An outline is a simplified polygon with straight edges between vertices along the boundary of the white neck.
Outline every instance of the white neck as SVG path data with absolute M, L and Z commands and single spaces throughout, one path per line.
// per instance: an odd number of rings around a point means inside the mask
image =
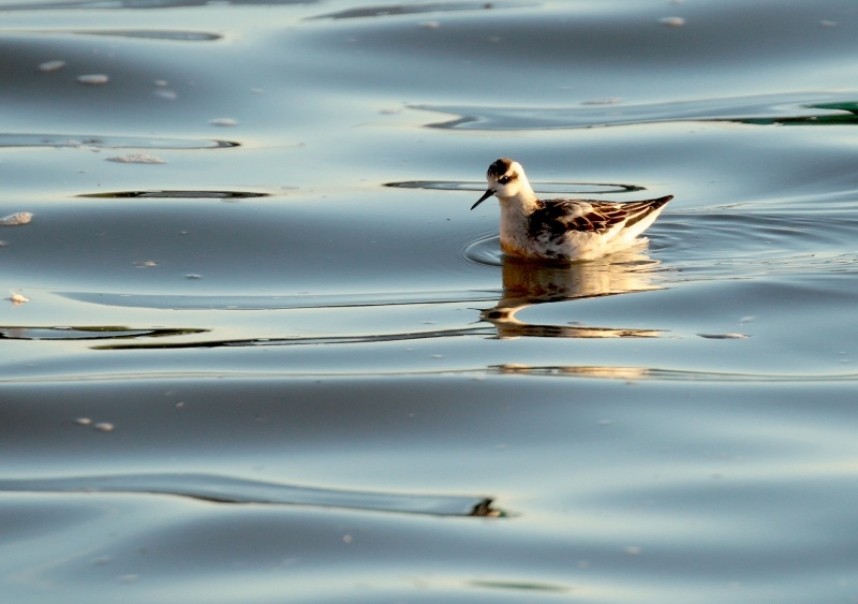
M 539 202 L 529 183 L 522 174 L 519 178 L 520 188 L 516 195 L 507 197 L 499 197 L 500 207 L 500 235 L 502 247 L 506 251 L 513 249 L 523 250 L 527 245 L 528 236 L 527 232 L 528 216 L 534 212 L 538 207 Z

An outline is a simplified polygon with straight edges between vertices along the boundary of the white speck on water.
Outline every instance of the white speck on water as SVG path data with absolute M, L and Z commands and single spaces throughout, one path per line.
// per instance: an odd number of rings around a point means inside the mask
M 14 305 L 18 306 L 29 302 L 31 299 L 17 292 L 13 292 L 9 298 L 6 298 Z
M 178 94 L 174 90 L 170 89 L 162 88 L 158 88 L 153 92 L 154 96 L 164 100 L 173 101 L 178 98 Z
M 185 278 L 189 280 L 197 280 L 202 279 L 202 276 L 198 274 L 193 273 L 185 274 Z
M 234 127 L 238 125 L 238 122 L 234 118 L 223 117 L 219 118 L 216 118 L 209 121 L 209 124 L 214 126 L 221 127 Z
M 139 164 L 162 164 L 166 163 L 165 160 L 149 154 L 141 153 L 133 153 L 124 155 L 109 157 L 105 160 L 118 163 Z
M 643 547 L 634 545 L 629 545 L 624 548 L 624 552 L 628 555 L 633 556 L 640 556 L 643 551 Z
M 0 219 L 0 226 L 18 226 L 27 224 L 31 222 L 33 214 L 29 212 L 18 212 L 6 216 Z
M 75 422 L 79 425 L 84 426 L 88 426 L 92 424 L 92 419 L 87 417 L 80 417 L 75 420 Z
M 109 76 L 102 74 L 85 74 L 77 77 L 77 81 L 82 84 L 94 86 L 99 85 L 106 85 L 109 81 Z
M 47 73 L 58 71 L 62 69 L 66 64 L 66 62 L 62 60 L 52 60 L 41 63 L 38 67 L 39 71 Z
M 659 23 L 666 26 L 671 27 L 677 28 L 682 27 L 686 24 L 686 20 L 681 17 L 672 16 L 674 17 L 666 17 L 659 19 Z
M 94 429 L 104 432 L 112 432 L 115 428 L 114 424 L 107 422 L 100 422 L 93 425 Z
M 352 535 L 348 534 L 344 534 L 342 538 L 343 543 L 348 544 L 352 543 L 353 539 Z
M 128 574 L 117 577 L 118 581 L 125 584 L 129 584 L 137 582 L 139 579 L 139 575 L 135 574 Z
M 134 265 L 139 268 L 153 268 L 158 266 L 157 262 L 153 260 L 147 260 L 143 261 L 134 261 Z

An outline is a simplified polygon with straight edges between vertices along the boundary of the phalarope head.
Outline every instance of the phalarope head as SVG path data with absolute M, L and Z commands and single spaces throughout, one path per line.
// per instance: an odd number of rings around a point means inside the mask
M 522 167 L 519 163 L 508 158 L 500 158 L 490 165 L 487 172 L 488 187 L 482 197 L 471 207 L 471 211 L 492 195 L 497 196 L 500 200 L 514 198 L 522 194 L 532 196 L 532 190 Z

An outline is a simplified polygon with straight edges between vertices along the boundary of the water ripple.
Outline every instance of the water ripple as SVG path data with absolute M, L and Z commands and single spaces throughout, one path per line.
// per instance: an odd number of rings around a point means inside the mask
M 95 10 L 136 9 L 158 9 L 188 7 L 208 7 L 212 4 L 211 0 L 73 0 L 67 2 L 63 1 L 29 2 L 6 4 L 0 6 L 0 11 L 19 11 L 88 9 Z M 318 0 L 222 0 L 217 4 L 228 5 L 278 5 L 313 4 Z
M 207 340 L 179 343 L 164 343 L 160 342 L 125 344 L 108 344 L 92 347 L 97 350 L 182 349 L 297 346 L 318 345 L 334 345 L 365 344 L 389 342 L 407 342 L 426 339 L 439 339 L 444 340 L 455 337 L 472 336 L 494 337 L 494 330 L 484 326 L 473 326 L 473 327 L 381 334 L 368 334 L 352 336 L 342 336 L 336 335 L 308 337 L 269 337 L 238 339 Z
M 122 30 L 76 30 L 72 33 L 83 35 L 90 35 L 139 39 L 200 42 L 216 41 L 222 39 L 223 35 L 208 32 L 169 30 L 146 30 L 124 29 Z
M 141 493 L 171 495 L 227 504 L 245 504 L 294 505 L 356 509 L 372 511 L 417 514 L 436 516 L 504 516 L 502 512 L 492 507 L 492 499 L 479 497 L 424 495 L 329 489 L 249 480 L 209 474 L 182 474 L 160 473 L 156 474 L 104 475 L 14 480 L 0 480 L 0 491 L 21 493 L 26 492 L 71 493 Z
M 503 263 L 503 255 L 500 249 L 499 235 L 495 234 L 493 235 L 483 236 L 468 244 L 463 253 L 463 257 L 469 261 L 478 264 L 487 266 L 500 267 Z
M 208 190 L 140 190 L 138 191 L 118 191 L 112 192 L 80 194 L 76 197 L 87 198 L 133 198 L 184 199 L 237 199 L 267 197 L 268 193 L 240 191 Z
M 820 374 L 801 374 L 792 372 L 783 374 L 767 373 L 751 373 L 703 371 L 627 366 L 596 366 L 574 365 L 536 366 L 513 364 L 504 364 L 488 367 L 490 372 L 502 375 L 512 375 L 595 378 L 600 379 L 674 381 L 701 383 L 786 383 L 798 382 L 805 383 L 853 382 L 858 381 L 858 373 L 852 372 Z
M 646 187 L 630 184 L 608 183 L 588 183 L 568 181 L 546 182 L 535 181 L 530 183 L 537 193 L 554 194 L 568 196 L 604 194 L 614 194 L 641 191 Z M 385 182 L 384 187 L 408 189 L 436 190 L 447 191 L 472 191 L 482 193 L 486 186 L 484 181 L 418 181 Z
M 190 139 L 155 137 L 115 136 L 60 134 L 12 133 L 0 133 L 0 147 L 42 147 L 65 148 L 144 149 L 178 149 L 176 150 L 228 148 L 241 146 L 238 142 L 214 139 Z
M 430 13 L 442 13 L 472 11 L 482 11 L 506 8 L 516 8 L 536 5 L 535 3 L 491 2 L 434 2 L 436 3 L 396 4 L 391 4 L 379 6 L 366 6 L 352 9 L 348 9 L 316 16 L 309 19 L 330 19 L 335 20 L 361 18 L 384 17 Z
M 182 310 L 271 310 L 302 309 L 382 307 L 408 305 L 440 304 L 455 302 L 480 302 L 496 300 L 498 294 L 479 291 L 440 291 L 436 292 L 420 292 L 370 293 L 364 294 L 356 293 L 321 295 L 310 294 L 277 296 L 257 295 L 161 295 L 84 292 L 59 292 L 61 296 L 76 301 L 117 307 Z
M 202 329 L 150 328 L 135 329 L 127 327 L 115 326 L 62 326 L 46 327 L 24 326 L 0 326 L 0 339 L 29 340 L 80 340 L 151 337 L 166 337 L 205 333 L 210 330 Z
M 756 125 L 790 124 L 837 125 L 858 123 L 858 105 L 855 100 L 858 93 L 841 94 L 821 93 L 795 93 L 787 94 L 656 103 L 625 104 L 621 102 L 601 104 L 585 103 L 570 107 L 514 107 L 467 105 L 409 105 L 411 109 L 454 115 L 452 119 L 426 124 L 429 128 L 496 131 L 569 129 L 689 121 L 728 121 Z

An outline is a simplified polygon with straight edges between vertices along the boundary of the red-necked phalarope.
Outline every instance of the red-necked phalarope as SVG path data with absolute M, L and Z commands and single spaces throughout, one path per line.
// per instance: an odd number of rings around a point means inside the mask
M 630 246 L 638 236 L 652 224 L 673 196 L 669 195 L 655 199 L 632 202 L 617 202 L 575 199 L 538 200 L 520 164 L 508 158 L 500 158 L 490 165 L 487 172 L 488 188 L 481 198 L 472 206 L 472 210 L 493 194 L 501 201 L 500 238 L 502 251 L 510 256 L 566 262 L 592 259 L 621 250 Z

